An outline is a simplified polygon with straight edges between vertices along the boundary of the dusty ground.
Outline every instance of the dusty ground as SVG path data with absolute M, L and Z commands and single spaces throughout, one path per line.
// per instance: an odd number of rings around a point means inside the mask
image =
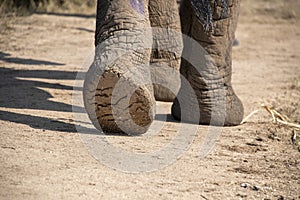
M 18 18 L 8 22 L 1 22 L 0 49 L 0 76 L 0 199 L 158 199 L 300 199 L 300 148 L 291 141 L 293 129 L 274 124 L 269 115 L 262 111 L 250 118 L 246 124 L 237 127 L 223 128 L 213 152 L 204 159 L 199 159 L 199 147 L 203 141 L 201 134 L 208 127 L 199 127 L 198 133 L 189 150 L 176 162 L 163 169 L 153 172 L 133 174 L 121 172 L 110 168 L 97 161 L 84 146 L 76 130 L 75 125 L 93 133 L 93 127 L 83 121 L 74 120 L 72 112 L 72 92 L 76 75 L 81 69 L 86 59 L 93 51 L 93 32 L 95 25 L 94 16 L 85 16 L 36 14 L 29 17 Z M 243 0 L 241 18 L 237 33 L 240 45 L 234 49 L 233 83 L 237 93 L 244 103 L 246 115 L 257 108 L 263 103 L 274 108 L 290 117 L 293 122 L 300 123 L 300 43 L 299 2 L 295 0 L 283 1 L 257 1 Z M 171 121 L 166 123 L 162 131 L 157 135 L 137 137 L 107 136 L 108 140 L 130 151 L 137 152 L 146 152 L 164 145 L 169 141 L 178 124 Z M 75 87 L 75 95 L 80 95 L 80 87 Z M 82 113 L 82 105 L 78 104 L 76 108 Z M 159 106 L 167 108 L 168 104 L 159 103 Z

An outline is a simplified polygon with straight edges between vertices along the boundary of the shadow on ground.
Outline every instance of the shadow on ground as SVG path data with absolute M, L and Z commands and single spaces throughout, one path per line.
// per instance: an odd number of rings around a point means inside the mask
M 7 68 L 0 66 L 0 76 L 1 80 L 0 85 L 0 107 L 5 108 L 38 110 L 43 111 L 73 112 L 72 105 L 61 102 L 52 101 L 53 96 L 48 92 L 42 89 L 45 88 L 58 89 L 63 90 L 66 94 L 67 98 L 72 98 L 72 93 L 73 89 L 82 91 L 82 88 L 72 88 L 74 87 L 56 83 L 49 83 L 47 79 L 60 80 L 76 80 L 77 72 L 50 70 L 24 70 Z M 74 124 L 60 121 L 51 118 L 34 116 L 26 114 L 21 114 L 2 110 L 0 113 L 0 120 L 8 121 L 16 123 L 25 124 L 37 129 L 42 129 L 69 132 L 77 132 Z M 30 59 L 16 58 L 6 58 L 11 55 L 0 51 L 0 61 L 10 62 L 27 65 L 29 63 L 36 65 L 45 65 L 48 69 L 47 65 L 63 65 L 65 64 L 47 61 L 43 61 Z M 85 112 L 83 107 L 73 106 L 74 110 L 80 113 L 84 113 Z M 26 78 L 39 79 L 45 79 L 41 81 L 31 80 L 26 80 Z M 84 130 L 88 128 L 80 127 L 80 128 Z M 92 132 L 91 130 L 87 130 L 84 132 Z M 82 74 L 78 77 L 84 77 Z
M 72 17 L 85 18 L 89 19 L 87 18 L 94 18 L 92 19 L 96 18 L 96 15 L 94 14 L 88 14 L 72 13 L 65 13 L 49 12 L 35 12 L 35 14 L 44 15 L 60 16 L 63 17 Z
M 91 33 L 94 33 L 95 31 L 90 29 L 79 27 L 77 27 L 76 30 L 83 31 Z
M 2 52 L 0 50 L 0 60 L 4 61 L 5 62 L 18 64 L 29 65 L 55 65 L 60 66 L 65 65 L 65 64 L 54 62 L 46 61 L 42 60 L 30 59 L 14 57 L 11 57 L 11 54 Z
M 43 111 L 43 110 L 48 111 L 85 113 L 84 107 L 73 106 L 65 103 L 52 100 L 54 98 L 50 93 L 42 89 L 55 89 L 64 90 L 64 95 L 68 98 L 72 98 L 72 91 L 75 90 L 82 91 L 82 88 L 65 85 L 58 83 L 49 83 L 49 80 L 74 80 L 77 78 L 83 79 L 84 75 L 82 72 L 65 71 L 55 70 L 47 70 L 53 66 L 63 66 L 66 64 L 41 60 L 37 60 L 13 57 L 9 53 L 0 52 L 0 61 L 24 65 L 43 65 L 48 69 L 42 70 L 28 70 L 8 68 L 3 67 L 0 65 L 0 75 L 1 80 L 0 85 L 0 108 L 23 109 L 27 109 Z M 45 117 L 35 116 L 28 114 L 23 114 L 1 110 L 0 113 L 0 120 L 29 125 L 31 128 L 67 132 L 77 132 L 75 124 L 84 124 L 84 122 L 77 122 L 70 119 L 59 119 L 58 117 L 54 119 Z M 167 122 L 178 122 L 169 114 L 156 114 L 155 120 Z M 77 125 L 81 133 L 96 134 L 95 129 L 90 129 L 83 126 Z M 29 79 L 42 79 L 40 80 L 27 80 Z M 119 134 L 123 136 L 125 134 Z

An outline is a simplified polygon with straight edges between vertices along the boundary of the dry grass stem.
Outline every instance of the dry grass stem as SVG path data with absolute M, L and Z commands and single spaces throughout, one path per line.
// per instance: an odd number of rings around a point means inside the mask
M 243 124 L 247 122 L 249 118 L 253 116 L 255 114 L 259 112 L 261 110 L 258 110 L 260 109 L 256 110 L 252 112 L 244 118 L 240 124 Z
M 279 123 L 293 128 L 300 129 L 300 125 L 299 124 L 288 122 L 291 120 L 288 117 L 280 113 L 274 109 L 271 108 L 265 105 L 260 106 L 265 110 L 270 114 L 271 114 L 272 118 L 275 123 Z M 242 124 L 246 123 L 249 119 L 251 117 L 255 114 L 259 112 L 262 109 L 259 109 L 252 112 L 242 120 L 241 124 Z

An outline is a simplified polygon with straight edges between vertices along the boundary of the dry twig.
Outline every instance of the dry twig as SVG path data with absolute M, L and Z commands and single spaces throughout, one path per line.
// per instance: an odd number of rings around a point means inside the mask
M 280 113 L 274 109 L 271 108 L 265 105 L 262 105 L 262 108 L 268 112 L 269 113 L 270 113 L 275 123 L 279 123 L 293 128 L 300 129 L 300 125 L 299 124 L 288 122 L 291 120 L 288 117 Z M 243 124 L 247 122 L 247 120 L 255 114 L 259 112 L 262 109 L 259 109 L 252 112 L 242 120 L 241 124 Z

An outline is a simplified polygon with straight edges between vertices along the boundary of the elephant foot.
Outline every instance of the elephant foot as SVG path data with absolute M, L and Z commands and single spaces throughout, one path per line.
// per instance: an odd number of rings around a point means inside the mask
M 150 0 L 149 3 L 149 17 L 152 29 L 153 37 L 153 42 L 151 58 L 150 62 L 151 64 L 151 75 L 153 83 L 155 99 L 159 101 L 173 102 L 175 97 L 178 92 L 180 85 L 180 72 L 179 74 L 181 52 L 183 47 L 182 40 L 180 21 L 176 0 Z
M 95 39 L 95 55 L 94 62 L 87 73 L 84 84 L 84 101 L 86 110 L 95 127 L 105 133 L 125 133 L 131 135 L 135 135 L 145 133 L 148 129 L 155 116 L 155 102 L 149 66 L 152 46 L 153 41 L 148 12 L 148 0 L 142 1 L 133 0 L 131 1 L 107 0 L 98 0 Z
M 155 114 L 155 101 L 151 89 L 145 86 L 140 86 L 133 80 L 114 71 L 110 70 L 106 70 L 101 77 L 85 83 L 84 96 L 85 107 L 94 126 L 105 133 L 125 133 L 129 135 L 136 135 L 145 133 L 148 129 L 154 118 Z
M 230 126 L 240 124 L 243 118 L 243 105 L 235 93 L 231 85 L 232 65 L 232 48 L 238 17 L 240 0 L 226 1 L 221 1 L 209 0 L 205 8 L 198 1 L 183 0 L 180 8 L 182 32 L 188 36 L 184 41 L 184 47 L 180 71 L 182 75 L 181 83 L 181 87 L 172 107 L 172 115 L 179 120 L 207 125 Z
M 241 101 L 236 95 L 231 87 L 221 88 L 218 92 L 213 90 L 209 91 L 200 90 L 195 92 L 196 94 L 200 92 L 203 95 L 197 95 L 197 100 L 193 100 L 193 105 L 190 104 L 191 99 L 184 98 L 188 95 L 183 93 L 187 93 L 181 90 L 180 91 L 177 97 L 174 101 L 172 107 L 172 115 L 176 120 L 195 123 L 199 122 L 200 125 L 228 126 L 239 125 L 243 118 L 243 106 Z M 211 95 L 211 97 L 207 97 L 207 95 Z M 219 94 L 216 97 L 215 94 Z M 200 113 L 194 113 L 198 111 Z M 189 102 L 184 102 L 188 100 Z
M 179 61 L 180 60 L 166 62 L 162 61 L 156 61 L 152 57 L 151 66 L 151 75 L 153 86 L 155 99 L 158 101 L 171 102 L 173 102 L 178 91 L 180 86 L 180 74 L 179 69 L 172 67 L 175 61 L 177 66 Z

